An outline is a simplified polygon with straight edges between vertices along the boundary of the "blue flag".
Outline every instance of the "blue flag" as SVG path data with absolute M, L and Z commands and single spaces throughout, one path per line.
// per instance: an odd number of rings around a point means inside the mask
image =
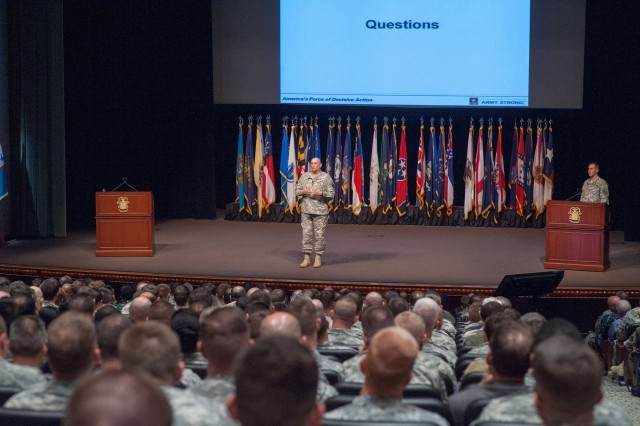
M 444 125 L 441 123 L 438 140 L 437 149 L 437 174 L 435 175 L 436 211 L 438 216 L 441 216 L 442 211 L 445 207 L 444 196 L 444 173 L 446 157 L 446 142 Z
M 331 118 L 329 124 L 329 128 L 326 145 L 326 154 L 324 163 L 325 167 L 325 172 L 333 178 L 334 149 L 334 126 L 333 118 Z M 329 201 L 329 209 L 333 208 L 333 199 Z
M 389 174 L 387 182 L 387 190 L 391 199 L 390 207 L 392 210 L 394 204 L 396 200 L 396 191 L 397 175 L 396 177 L 398 162 L 397 160 L 398 146 L 396 130 L 396 126 L 395 122 L 392 126 L 392 133 L 389 138 L 388 160 L 388 170 Z
M 425 171 L 425 206 L 428 216 L 430 217 L 433 210 L 436 199 L 436 195 L 434 186 L 436 173 L 435 169 L 437 162 L 437 150 L 435 130 L 433 122 L 430 127 L 429 142 L 428 141 Z
M 333 205 L 334 209 L 337 209 L 339 206 L 341 198 L 341 187 L 340 183 L 342 168 L 342 143 L 341 145 L 342 131 L 341 119 L 339 116 L 338 122 L 333 164 L 333 171 L 334 189 L 335 189 Z
M 533 190 L 533 141 L 531 121 L 529 120 L 525 145 L 525 201 L 525 215 L 527 219 L 531 216 L 532 212 Z
M 244 146 L 242 128 L 243 124 L 240 122 L 239 127 L 236 166 L 236 200 L 239 204 L 239 211 L 243 211 L 245 208 L 246 198 L 245 200 L 244 179 Z M 1 152 L 0 155 L 1 158 Z
M 493 143 L 493 126 L 491 120 L 490 122 L 487 134 L 487 146 L 485 151 L 484 166 L 484 175 L 483 198 L 483 206 L 482 217 L 487 218 L 491 210 L 495 208 L 495 204 L 493 200 L 495 186 L 493 160 L 494 156 Z
M 314 124 L 313 146 L 313 157 L 311 158 L 316 158 L 320 159 L 321 162 L 322 160 L 320 141 L 319 130 L 317 123 Z
M 5 161 L 4 156 L 1 144 L 0 146 L 0 200 L 8 196 L 8 187 L 6 177 Z
M 381 145 L 381 160 L 382 164 L 381 171 L 380 182 L 382 197 L 382 211 L 385 215 L 391 208 L 392 198 L 395 194 L 389 192 L 388 188 L 389 172 L 389 137 L 388 133 L 389 127 L 385 116 Z
M 289 207 L 287 199 L 287 187 L 288 177 L 291 171 L 291 176 L 293 180 L 292 174 L 293 170 L 289 171 L 288 160 L 289 151 L 289 147 L 287 133 L 287 125 L 283 123 L 282 130 L 281 155 L 279 168 L 280 172 L 280 184 L 281 202 L 284 207 L 285 212 Z
M 514 132 L 512 144 L 509 176 L 509 180 L 508 184 L 510 191 L 510 208 L 514 210 L 516 209 L 516 195 L 517 189 L 518 167 L 518 132 L 517 125 L 514 121 Z

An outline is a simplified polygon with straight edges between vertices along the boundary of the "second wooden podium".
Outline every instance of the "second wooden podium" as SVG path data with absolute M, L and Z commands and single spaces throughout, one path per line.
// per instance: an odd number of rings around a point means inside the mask
M 96 256 L 153 256 L 155 251 L 154 234 L 154 206 L 152 192 L 96 192 Z
M 573 201 L 549 201 L 546 208 L 546 249 L 544 267 L 548 269 L 563 269 L 602 272 L 609 268 L 609 227 L 610 221 L 608 205 L 601 203 L 589 203 Z

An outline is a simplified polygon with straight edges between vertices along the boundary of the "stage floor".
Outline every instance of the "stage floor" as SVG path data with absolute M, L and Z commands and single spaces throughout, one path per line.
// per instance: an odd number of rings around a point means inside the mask
M 258 281 L 295 287 L 332 285 L 342 287 L 392 288 L 429 286 L 455 295 L 474 290 L 493 291 L 506 274 L 544 272 L 545 229 L 409 226 L 377 225 L 328 225 L 327 246 L 322 269 L 298 268 L 301 257 L 301 232 L 299 224 L 181 219 L 156 222 L 156 254 L 152 257 L 95 257 L 95 230 L 70 232 L 67 238 L 51 239 L 11 240 L 0 251 L 0 274 L 59 276 L 65 272 L 77 276 L 91 276 L 118 281 L 128 281 L 148 278 L 157 280 L 230 281 Z M 604 272 L 566 271 L 564 278 L 554 295 L 572 297 L 598 297 L 616 290 L 627 290 L 634 297 L 640 296 L 640 243 L 623 241 L 623 232 L 611 232 L 610 256 L 611 268 Z

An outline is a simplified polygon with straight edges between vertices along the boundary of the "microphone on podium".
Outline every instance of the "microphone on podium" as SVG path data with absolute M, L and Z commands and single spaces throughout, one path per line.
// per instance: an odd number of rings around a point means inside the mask
M 579 188 L 577 188 L 577 193 L 573 195 L 564 201 L 570 201 L 577 197 L 577 196 L 581 195 L 581 189 Z

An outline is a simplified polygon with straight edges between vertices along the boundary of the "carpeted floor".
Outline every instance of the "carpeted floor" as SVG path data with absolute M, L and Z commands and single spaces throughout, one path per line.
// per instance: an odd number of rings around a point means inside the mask
M 640 398 L 632 396 L 625 386 L 605 376 L 603 380 L 605 387 L 605 398 L 615 403 L 624 408 L 633 421 L 635 426 L 640 426 Z

